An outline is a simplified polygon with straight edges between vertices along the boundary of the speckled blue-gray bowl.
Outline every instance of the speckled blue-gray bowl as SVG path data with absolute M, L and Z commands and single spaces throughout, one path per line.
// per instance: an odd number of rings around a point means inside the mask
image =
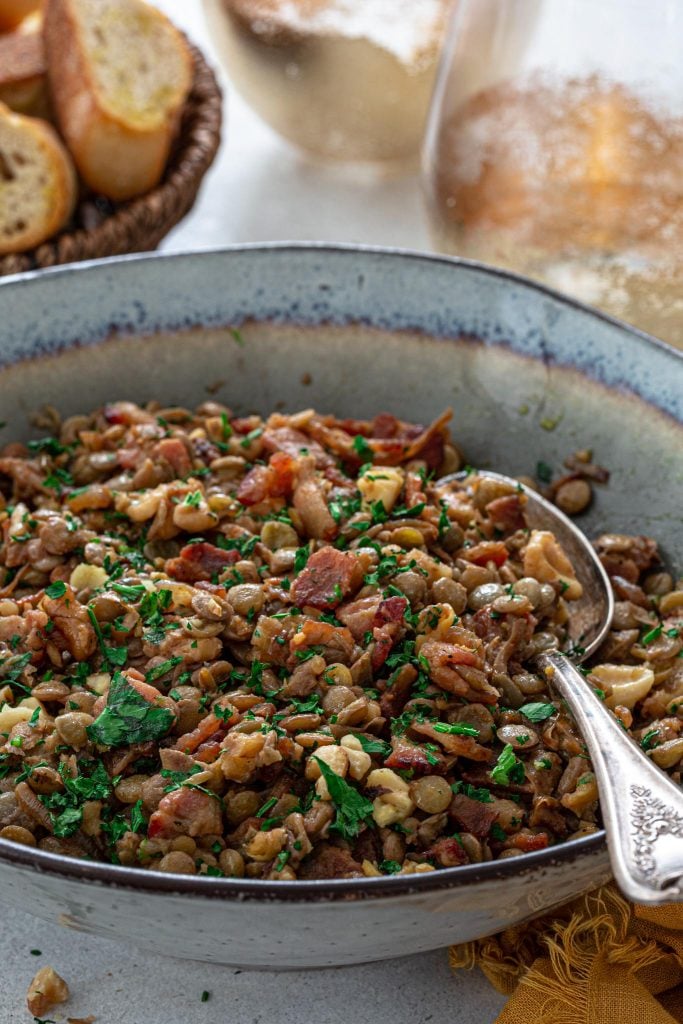
M 193 404 L 212 394 L 239 411 L 307 407 L 358 417 L 385 410 L 426 422 L 448 405 L 454 407 L 453 433 L 472 464 L 489 464 L 511 474 L 531 473 L 539 459 L 558 467 L 568 451 L 589 446 L 613 474 L 584 522 L 588 534 L 606 529 L 653 534 L 680 567 L 683 553 L 683 355 L 632 330 L 516 277 L 450 259 L 341 247 L 272 245 L 188 255 L 126 258 L 9 279 L 0 284 L 0 419 L 7 421 L 0 441 L 29 436 L 28 414 L 48 402 L 68 415 L 117 398 Z M 606 880 L 610 875 L 603 832 L 547 850 L 503 861 L 402 878 L 280 883 L 164 875 L 64 858 L 0 840 L 0 900 L 85 931 L 121 939 L 170 955 L 248 966 L 276 968 L 346 964 L 416 952 L 489 934 L 543 911 Z

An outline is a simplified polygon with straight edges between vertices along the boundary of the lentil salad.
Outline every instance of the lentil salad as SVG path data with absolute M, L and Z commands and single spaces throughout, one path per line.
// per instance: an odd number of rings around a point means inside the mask
M 240 417 L 213 401 L 190 410 L 120 402 L 64 421 L 48 413 L 50 436 L 0 452 L 0 837 L 70 855 L 173 872 L 275 879 L 345 878 L 428 871 L 537 850 L 599 828 L 598 794 L 587 753 L 571 717 L 528 665 L 539 650 L 564 644 L 571 603 L 582 592 L 570 562 L 551 533 L 526 528 L 523 491 L 472 474 L 463 483 L 438 483 L 463 461 L 448 432 L 448 412 L 426 428 L 381 413 L 372 420 L 340 420 L 312 412 Z M 588 680 L 658 764 L 679 779 L 683 750 L 683 589 L 661 568 L 655 542 L 648 538 L 606 534 L 595 543 L 617 594 L 614 628 L 588 670 Z M 587 458 L 577 458 L 551 491 L 560 503 L 572 482 L 605 479 Z

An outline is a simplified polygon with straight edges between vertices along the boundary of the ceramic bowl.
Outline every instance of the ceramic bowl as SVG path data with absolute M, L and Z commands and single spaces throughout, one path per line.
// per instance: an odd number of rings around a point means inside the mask
M 539 459 L 558 468 L 568 452 L 589 446 L 613 474 L 582 523 L 589 535 L 605 529 L 652 534 L 661 540 L 665 555 L 682 561 L 683 531 L 680 502 L 683 462 L 683 355 L 631 329 L 514 276 L 452 259 L 348 248 L 288 245 L 241 248 L 202 254 L 126 258 L 9 279 L 0 285 L 0 409 L 5 426 L 0 441 L 30 436 L 29 413 L 48 402 L 67 415 L 119 398 L 191 405 L 214 395 L 240 413 L 308 407 L 361 418 L 382 410 L 426 422 L 448 405 L 454 407 L 453 432 L 471 464 L 495 466 L 510 474 L 532 473 Z M 241 966 L 277 968 L 349 964 L 422 951 L 490 934 L 548 909 L 607 880 L 610 874 L 603 832 L 541 852 L 417 876 L 376 879 L 278 883 L 165 875 L 69 859 L 0 840 L 0 900 L 84 931 L 135 943 L 159 953 Z

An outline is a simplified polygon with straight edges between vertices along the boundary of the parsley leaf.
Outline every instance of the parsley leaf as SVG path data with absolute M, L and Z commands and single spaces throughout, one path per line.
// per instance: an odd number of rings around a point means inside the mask
M 66 583 L 61 580 L 57 580 L 45 588 L 45 593 L 48 598 L 57 599 L 63 596 L 66 592 Z
M 479 730 L 475 727 L 471 725 L 463 723 L 455 723 L 451 724 L 439 722 L 435 722 L 433 727 L 436 732 L 444 734 L 463 735 L 473 737 L 479 737 Z
M 313 757 L 319 766 L 336 809 L 336 817 L 331 829 L 338 832 L 344 839 L 352 839 L 358 835 L 363 823 L 368 824 L 372 821 L 373 804 L 358 791 L 339 776 L 323 761 L 317 757 Z
M 352 444 L 355 451 L 364 461 L 372 461 L 374 454 L 373 450 L 364 437 L 360 435 L 356 435 L 353 440 Z
M 90 740 L 103 746 L 116 747 L 159 739 L 166 735 L 175 720 L 173 713 L 167 708 L 154 706 L 144 699 L 121 673 L 117 672 L 113 675 L 109 691 L 107 705 L 95 721 L 86 730 Z
M 388 757 L 392 752 L 392 748 L 390 744 L 383 740 L 370 737 L 359 733 L 356 737 L 359 741 L 364 751 L 369 754 L 378 754 L 384 758 Z
M 507 785 L 512 782 L 519 783 L 524 779 L 524 764 L 516 758 L 513 747 L 507 743 L 490 772 L 491 778 L 496 784 Z
M 528 720 L 535 723 L 544 721 L 556 713 L 557 709 L 552 703 L 530 703 L 519 708 L 520 713 L 524 715 Z

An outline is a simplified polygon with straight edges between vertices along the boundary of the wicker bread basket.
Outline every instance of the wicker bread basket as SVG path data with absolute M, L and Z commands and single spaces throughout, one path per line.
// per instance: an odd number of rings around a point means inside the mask
M 82 196 L 69 226 L 54 238 L 31 251 L 0 256 L 0 276 L 77 261 L 155 249 L 163 237 L 180 221 L 193 205 L 203 177 L 212 163 L 221 142 L 222 95 L 214 75 L 198 48 L 190 46 L 194 67 L 193 83 L 183 114 L 179 133 L 161 183 L 149 193 L 119 205 L 93 194 Z

